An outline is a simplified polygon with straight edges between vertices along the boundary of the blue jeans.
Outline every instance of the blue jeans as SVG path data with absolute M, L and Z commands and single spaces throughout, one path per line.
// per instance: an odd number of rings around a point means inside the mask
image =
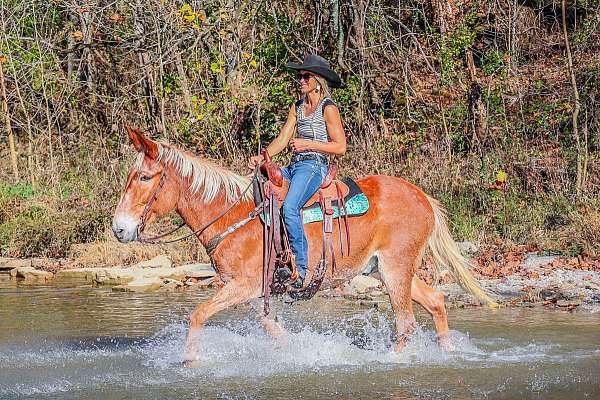
M 313 194 L 314 195 L 322 183 L 328 171 L 328 166 L 321 162 L 314 160 L 307 160 L 294 163 L 287 167 L 282 168 L 283 178 L 290 182 L 288 192 L 282 207 L 283 217 L 289 237 L 291 250 L 295 256 L 296 263 L 300 277 L 304 279 L 307 270 L 308 258 L 308 243 L 305 235 L 302 217 L 301 213 L 301 209 Z

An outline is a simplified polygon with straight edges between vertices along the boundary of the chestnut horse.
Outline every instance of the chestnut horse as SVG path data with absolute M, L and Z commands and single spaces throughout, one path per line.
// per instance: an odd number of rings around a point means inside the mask
M 395 317 L 397 336 L 396 351 L 402 349 L 415 324 L 411 299 L 422 305 L 433 317 L 440 345 L 449 346 L 447 316 L 444 303 L 444 295 L 430 287 L 414 275 L 420 264 L 425 251 L 428 246 L 437 266 L 447 266 L 464 289 L 491 304 L 495 304 L 468 271 L 468 262 L 460 253 L 448 230 L 445 212 L 438 202 L 425 194 L 417 187 L 403 179 L 389 176 L 368 176 L 356 181 L 369 199 L 370 207 L 366 214 L 350 219 L 351 254 L 343 256 L 336 250 L 337 266 L 335 270 L 327 273 L 322 288 L 338 285 L 360 273 L 372 256 L 376 256 L 381 277 L 387 289 Z M 209 224 L 197 237 L 204 246 L 215 236 L 234 224 L 246 218 L 255 207 L 250 191 L 242 193 L 251 181 L 206 159 L 194 156 L 165 143 L 154 142 L 138 131 L 127 128 L 130 138 L 139 154 L 134 165 L 130 168 L 124 192 L 116 209 L 112 226 L 114 234 L 120 242 L 137 241 L 144 226 L 175 209 L 192 230 L 196 231 Z M 211 259 L 220 279 L 224 284 L 211 299 L 197 306 L 191 315 L 185 360 L 197 360 L 194 337 L 209 317 L 229 307 L 262 296 L 262 224 L 257 217 L 228 236 L 213 252 Z M 321 224 L 313 223 L 304 226 L 309 244 L 309 260 L 308 283 L 320 258 L 322 234 Z M 284 332 L 275 320 L 263 315 L 262 322 L 267 330 L 274 335 Z M 231 209 L 213 223 L 208 223 L 233 204 Z M 243 194 L 241 201 L 234 202 Z

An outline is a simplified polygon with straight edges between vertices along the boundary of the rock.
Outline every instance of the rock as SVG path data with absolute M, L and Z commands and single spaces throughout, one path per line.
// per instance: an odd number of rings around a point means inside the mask
M 560 307 L 576 307 L 582 304 L 582 301 L 579 299 L 571 299 L 569 300 L 561 300 L 557 301 L 556 305 Z
M 163 280 L 158 278 L 141 278 L 133 280 L 126 285 L 120 285 L 115 287 L 114 290 L 133 292 L 137 292 L 142 293 L 155 291 L 159 289 L 163 286 Z
M 211 264 L 201 263 L 194 263 L 192 264 L 186 264 L 175 268 L 185 274 L 186 277 L 201 278 L 201 279 L 208 278 L 216 276 L 216 272 Z
M 170 258 L 165 255 L 159 255 L 149 260 L 141 262 L 133 266 L 135 268 L 172 268 L 172 262 Z
M 94 283 L 98 272 L 101 269 L 93 268 L 79 268 L 77 269 L 71 269 L 59 270 L 56 274 L 55 279 L 60 282 L 79 283 Z
M 163 286 L 159 289 L 161 290 L 168 291 L 175 290 L 184 286 L 184 284 L 180 281 L 167 278 L 163 280 Z
M 523 263 L 523 269 L 530 271 L 535 270 L 543 266 L 551 263 L 558 259 L 558 256 L 541 256 L 535 253 L 526 253 Z
M 347 298 L 352 298 L 357 297 L 358 293 L 354 287 L 349 283 L 351 282 L 346 282 L 340 289 L 340 295 Z
M 100 285 L 120 285 L 127 284 L 137 278 L 143 277 L 143 274 L 137 273 L 134 269 L 126 268 L 97 268 L 93 277 L 93 282 Z
M 369 293 L 371 297 L 378 297 L 385 296 L 386 294 L 386 293 L 380 290 L 374 290 Z
M 10 272 L 11 277 L 16 278 L 20 278 L 24 279 L 24 283 L 42 283 L 53 279 L 54 275 L 50 272 L 38 270 L 30 266 L 24 266 L 12 269 Z
M 51 280 L 55 277 L 51 272 L 39 270 L 32 269 L 27 269 L 21 272 L 21 268 L 16 277 L 22 276 L 24 279 L 24 283 L 43 283 Z
M 11 270 L 15 268 L 15 266 L 11 265 L 11 263 L 14 259 L 13 258 L 1 257 L 0 258 L 0 270 Z
M 114 285 L 125 285 L 133 281 L 140 279 L 169 279 L 183 282 L 187 278 L 193 278 L 199 281 L 204 281 L 210 278 L 210 282 L 202 282 L 206 285 L 212 283 L 216 274 L 213 268 L 208 264 L 191 264 L 173 268 L 155 267 L 149 267 L 141 268 L 137 266 L 130 268 L 84 268 L 64 270 L 58 271 L 56 277 L 57 281 L 77 284 L 82 283 L 88 283 L 113 286 Z
M 198 279 L 194 278 L 190 278 L 185 281 L 185 284 L 189 286 L 196 285 L 198 283 Z
M 464 241 L 462 242 L 458 242 L 456 243 L 460 251 L 463 255 L 472 255 L 477 254 L 479 250 L 478 246 L 473 243 L 469 241 Z
M 351 280 L 350 284 L 354 289 L 357 293 L 361 294 L 365 293 L 371 289 L 377 288 L 382 284 L 379 280 L 369 276 L 362 275 L 358 275 Z
M 198 286 L 203 287 L 208 287 L 214 282 L 214 278 L 206 278 L 208 279 L 199 280 L 197 283 Z
M 3 268 L 1 269 L 8 269 L 12 270 L 18 268 L 28 267 L 32 267 L 30 259 L 26 259 L 8 258 L 3 264 Z

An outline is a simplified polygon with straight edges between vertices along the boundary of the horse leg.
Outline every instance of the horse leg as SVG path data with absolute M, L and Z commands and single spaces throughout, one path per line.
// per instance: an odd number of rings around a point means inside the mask
M 287 333 L 286 331 L 276 319 L 269 316 L 261 315 L 261 322 L 266 332 L 271 336 L 276 339 L 282 339 Z
M 411 282 L 415 269 L 415 262 L 406 257 L 402 257 L 398 254 L 380 254 L 379 259 L 379 270 L 389 295 L 392 308 L 396 318 L 397 343 L 396 347 L 396 351 L 401 351 L 406 344 L 415 327 L 415 320 L 413 312 L 411 297 Z
M 190 327 L 187 338 L 186 353 L 184 363 L 189 364 L 197 360 L 197 347 L 194 339 L 208 318 L 217 313 L 231 306 L 243 303 L 252 299 L 260 295 L 260 287 L 250 282 L 232 280 L 224 286 L 209 300 L 197 306 L 190 316 Z
M 411 289 L 412 299 L 424 307 L 431 315 L 434 321 L 437 334 L 438 343 L 443 350 L 452 351 L 452 346 L 448 336 L 448 332 L 449 334 L 447 315 L 444 303 L 444 294 L 436 290 L 429 286 L 423 281 L 415 276 L 412 280 Z

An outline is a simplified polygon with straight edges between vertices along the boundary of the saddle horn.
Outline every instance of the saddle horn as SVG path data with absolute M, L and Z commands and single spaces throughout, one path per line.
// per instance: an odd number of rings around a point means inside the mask
M 265 148 L 261 153 L 264 159 L 264 161 L 260 168 L 261 172 L 268 177 L 269 181 L 271 181 L 275 186 L 280 187 L 283 185 L 283 176 L 280 167 L 274 163 L 272 161 L 271 157 Z

